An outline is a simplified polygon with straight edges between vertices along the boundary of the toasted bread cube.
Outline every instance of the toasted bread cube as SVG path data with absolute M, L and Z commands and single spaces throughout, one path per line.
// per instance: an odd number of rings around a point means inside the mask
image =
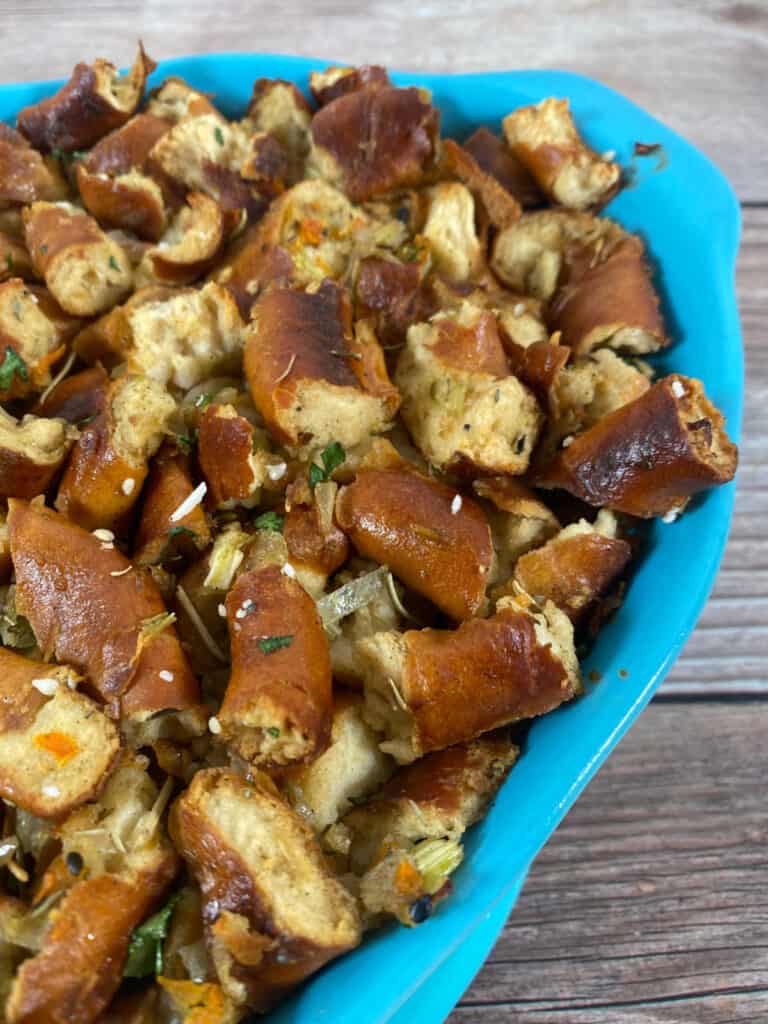
M 48 391 L 34 407 L 34 415 L 50 418 L 58 418 L 80 428 L 87 426 L 99 412 L 109 380 L 101 364 L 66 377 Z
M 223 259 L 211 274 L 211 279 L 225 287 L 235 300 L 241 316 L 247 321 L 253 304 L 257 297 L 272 281 L 279 280 L 287 284 L 294 276 L 294 264 L 287 250 L 276 244 L 269 244 L 264 238 L 264 220 L 249 227 L 229 244 Z
M 549 602 L 542 612 L 527 611 L 511 599 L 503 597 L 491 619 L 471 619 L 452 631 L 428 629 L 403 633 L 384 632 L 358 642 L 367 669 L 364 684 L 367 721 L 385 737 L 380 747 L 402 764 L 410 763 L 427 753 L 472 739 L 485 732 L 517 720 L 544 714 L 573 697 L 580 687 L 571 623 L 563 613 Z
M 380 86 L 392 86 L 386 69 L 377 65 L 362 65 L 357 67 L 341 66 L 330 66 L 321 71 L 311 71 L 309 77 L 310 92 L 320 107 L 324 106 L 338 97 L 362 88 L 370 88 Z
M 240 167 L 249 154 L 248 132 L 242 126 L 228 122 L 217 112 L 179 119 L 154 145 L 149 156 L 149 166 L 158 169 L 180 187 L 188 191 L 204 192 L 211 196 L 226 210 L 243 210 L 254 216 L 263 212 L 265 204 L 258 194 L 240 175 Z
M 564 611 L 574 623 L 578 623 L 596 602 L 616 581 L 629 563 L 632 552 L 628 542 L 616 536 L 617 526 L 615 518 L 611 512 L 602 510 L 594 525 L 583 519 L 566 527 L 542 546 L 521 556 L 514 567 L 514 581 L 539 604 L 551 601 Z
M 552 328 L 561 331 L 563 340 L 577 354 L 585 354 L 600 346 L 607 345 L 614 349 L 640 355 L 656 351 L 669 344 L 659 306 L 659 299 L 653 287 L 642 241 L 636 237 L 628 237 L 595 258 L 592 247 L 587 247 L 582 257 L 582 269 L 571 268 L 566 285 L 555 295 L 550 313 Z
M 392 450 L 391 465 L 380 467 L 363 463 L 352 483 L 341 490 L 337 503 L 337 520 L 361 556 L 387 566 L 411 588 L 433 601 L 445 613 L 458 620 L 469 618 L 478 613 L 485 601 L 485 593 L 493 558 L 490 527 L 482 510 L 473 499 L 459 494 L 455 489 L 422 474 Z
M 599 420 L 594 426 L 579 435 L 536 475 L 538 486 L 563 488 L 589 504 L 645 518 L 663 516 L 673 519 L 683 510 L 692 495 L 711 486 L 726 483 L 735 475 L 738 452 L 724 430 L 724 417 L 706 397 L 700 381 L 679 375 L 671 375 L 659 381 L 639 397 Z
M 377 585 L 367 602 L 345 616 L 329 631 L 329 646 L 334 679 L 350 687 L 361 689 L 365 671 L 365 666 L 357 642 L 378 632 L 398 629 L 401 624 L 401 614 L 394 602 L 390 588 L 382 581 L 382 585 Z M 335 578 L 340 587 L 346 584 L 353 584 L 358 575 L 366 575 L 364 570 L 354 575 L 346 569 Z M 368 575 L 377 569 L 367 562 Z M 332 590 L 328 597 L 334 596 Z
M 146 79 L 156 65 L 145 53 L 140 45 L 132 69 L 123 79 L 112 63 L 98 59 L 91 65 L 81 63 L 76 66 L 69 81 L 54 95 L 20 111 L 17 121 L 20 130 L 38 151 L 47 152 L 55 148 L 69 152 L 90 147 L 108 132 L 125 123 L 135 112 L 142 98 Z
M 476 480 L 473 485 L 478 497 L 488 500 L 484 507 L 491 529 L 495 554 L 495 569 L 492 581 L 506 581 L 510 578 L 514 564 L 522 554 L 543 544 L 560 531 L 560 525 L 556 517 L 534 492 L 516 479 L 507 477 L 491 477 Z
M 27 659 L 5 648 L 0 649 L 0 795 L 36 817 L 59 818 L 96 795 L 119 750 L 120 743 L 116 727 L 89 698 L 74 689 L 77 677 L 70 669 Z
M 160 450 L 152 461 L 144 491 L 142 508 L 133 558 L 135 563 L 141 565 L 157 564 L 174 555 L 192 556 L 208 547 L 211 540 L 211 530 L 202 504 L 197 505 L 179 519 L 171 518 L 179 507 L 188 499 L 194 489 L 187 456 L 167 444 Z
M 177 871 L 178 858 L 157 824 L 164 799 L 142 768 L 128 757 L 113 774 L 98 802 L 82 806 L 56 830 L 65 854 L 76 850 L 84 865 L 77 879 L 65 878 L 66 893 L 49 913 L 40 950 L 22 964 L 15 977 L 6 1008 L 7 1021 L 17 1024 L 38 1021 L 63 1024 L 96 1020 L 120 985 L 131 933 L 157 907 Z
M 35 202 L 24 210 L 23 216 L 27 246 L 37 269 L 53 296 L 65 311 L 77 316 L 92 316 L 112 307 L 130 290 L 133 282 L 132 269 L 122 247 L 102 232 L 95 220 L 76 207 L 66 204 Z
M 182 711 L 199 706 L 199 689 L 151 575 L 133 566 L 108 542 L 82 529 L 55 512 L 13 499 L 9 503 L 8 527 L 16 580 L 16 609 L 28 619 L 42 653 L 72 666 L 87 677 L 89 686 L 105 702 L 112 716 L 141 723 L 160 711 Z
M 193 1024 L 198 1021 L 202 1024 L 208 1021 L 212 1024 L 238 1024 L 243 1018 L 242 1009 L 228 997 L 220 984 L 159 976 L 156 981 L 162 993 L 161 1008 L 170 1011 L 172 1015 L 171 1019 L 182 1024 Z M 157 1020 L 157 1009 L 150 1007 L 149 1017 L 127 1021 L 122 1017 L 115 1020 L 114 1024 L 154 1024 Z M 113 1024 L 110 1020 L 103 1024 Z
M 99 413 L 84 428 L 74 448 L 58 490 L 55 506 L 72 520 L 87 529 L 110 528 L 117 525 L 137 501 L 149 467 L 149 460 L 160 445 L 177 405 L 160 384 L 146 377 L 128 374 L 111 382 L 104 391 Z
M 260 1012 L 268 1009 L 292 987 L 330 960 L 356 946 L 360 940 L 360 924 L 355 902 L 343 886 L 330 874 L 311 828 L 269 788 L 267 781 L 250 783 L 231 772 L 215 769 L 199 771 L 171 811 L 171 834 L 201 888 L 208 941 L 220 983 L 229 997 Z
M 620 182 L 620 166 L 616 163 L 601 157 L 583 141 L 577 130 L 567 100 L 548 98 L 535 105 L 519 108 L 505 117 L 503 123 L 505 137 L 512 151 L 531 173 L 544 193 L 551 199 L 562 206 L 579 210 L 603 207 L 618 190 Z
M 195 89 L 180 77 L 172 76 L 164 80 L 161 86 L 150 93 L 146 108 L 146 113 L 174 124 L 188 117 L 198 117 L 204 114 L 219 114 L 206 94 Z
M 472 156 L 482 171 L 496 179 L 503 188 L 525 209 L 542 205 L 544 198 L 535 180 L 528 170 L 512 152 L 503 140 L 485 127 L 479 127 L 463 144 L 463 149 Z
M 353 201 L 360 202 L 401 188 L 420 184 L 434 160 L 439 130 L 439 113 L 419 89 L 383 85 L 359 89 L 338 97 L 321 108 L 311 120 L 312 146 L 309 159 L 310 172 L 342 188 Z
M 469 188 L 459 182 L 442 182 L 428 191 L 429 203 L 426 220 L 422 234 L 427 239 L 436 268 L 454 281 L 465 281 L 478 273 L 482 259 L 482 249 L 475 227 L 475 203 Z
M 343 692 L 335 699 L 329 748 L 309 765 L 290 769 L 282 776 L 281 785 L 293 807 L 319 833 L 334 823 L 363 798 L 369 797 L 391 776 L 394 766 L 393 761 L 379 749 L 377 736 L 362 718 L 362 697 Z
M 0 408 L 0 497 L 31 498 L 46 491 L 63 463 L 78 433 L 61 419 L 47 419 L 28 414 L 20 422 Z
M 554 294 L 559 284 L 567 250 L 574 246 L 585 249 L 592 246 L 598 254 L 604 246 L 612 247 L 628 237 L 624 230 L 608 218 L 567 210 L 545 210 L 524 214 L 518 222 L 508 226 L 496 236 L 492 249 L 491 268 L 503 283 L 518 292 L 548 301 Z
M 198 431 L 198 459 L 208 487 L 208 495 L 215 508 L 230 508 L 240 504 L 250 507 L 257 503 L 261 488 L 267 478 L 267 467 L 274 461 L 267 450 L 259 445 L 260 438 L 253 425 L 230 404 L 211 403 L 207 406 L 200 419 Z
M 451 139 L 442 140 L 440 159 L 443 172 L 458 179 L 467 187 L 480 205 L 484 229 L 491 225 L 497 228 L 502 228 L 520 218 L 521 206 L 515 197 L 493 175 L 486 173 L 469 151 Z
M 275 287 L 260 297 L 252 309 L 252 322 L 246 330 L 245 371 L 254 403 L 278 441 L 302 450 L 322 449 L 334 440 L 349 448 L 387 427 L 397 411 L 400 396 L 389 380 L 380 347 L 371 332 L 352 335 L 350 302 L 344 290 L 328 279 L 317 288 L 300 291 Z
M 182 292 L 166 286 L 155 285 L 137 289 L 128 300 L 79 330 L 74 339 L 72 347 L 79 358 L 91 365 L 101 365 L 110 371 L 126 362 L 133 343 L 133 334 L 130 319 L 136 309 L 142 305 L 163 302 Z
M 433 298 L 433 311 L 454 312 L 459 310 L 464 303 L 492 312 L 496 315 L 501 331 L 501 338 L 506 350 L 508 341 L 525 348 L 539 341 L 549 340 L 549 332 L 544 322 L 541 305 L 538 300 L 519 295 L 499 285 L 491 275 L 485 274 L 472 286 L 451 282 L 444 278 L 436 277 L 430 280 L 430 291 Z
M 310 143 L 310 133 L 311 109 L 307 101 L 293 83 L 284 80 L 259 78 L 254 84 L 246 118 L 255 133 L 264 133 L 279 143 L 287 158 L 287 182 L 293 184 L 301 178 Z
M 223 703 L 218 714 L 222 738 L 232 750 L 252 764 L 282 765 L 311 760 L 324 750 L 328 743 L 331 719 L 331 672 L 327 640 L 314 602 L 299 584 L 274 565 L 241 574 L 227 595 L 226 608 L 230 639 L 232 668 Z
M 194 192 L 187 195 L 186 204 L 181 207 L 156 246 L 151 247 L 145 252 L 137 273 L 138 280 L 173 285 L 190 284 L 209 270 L 223 245 L 230 225 L 222 209 L 214 199 L 202 192 Z
M 4 123 L 0 127 L 0 208 L 4 208 L 27 204 L 40 200 L 53 201 L 66 198 L 69 188 L 55 160 L 43 156 L 30 146 L 26 138 Z
M 47 314 L 37 294 L 19 278 L 11 278 L 0 285 L 0 399 L 4 401 L 32 394 L 45 388 L 51 381 L 51 368 L 65 353 L 61 333 L 54 319 Z
M 128 365 L 134 372 L 143 373 L 161 383 L 187 389 L 212 376 L 233 374 L 240 370 L 243 342 L 243 325 L 236 304 L 229 293 L 218 284 L 208 283 L 198 290 L 186 289 L 167 296 L 135 304 L 126 314 L 130 338 L 127 354 Z
M 283 532 L 291 565 L 300 570 L 305 569 L 326 579 L 344 564 L 349 554 L 349 545 L 346 535 L 338 527 L 334 513 L 338 485 L 333 481 L 321 481 L 312 488 L 305 477 L 299 477 L 286 489 L 285 516 Z
M 402 262 L 395 259 L 371 256 L 359 261 L 355 286 L 356 313 L 358 317 L 372 317 L 379 338 L 395 345 L 404 342 L 406 331 L 412 325 L 426 320 L 437 311 L 434 295 L 434 284 L 424 282 L 422 264 L 418 262 Z
M 399 357 L 395 378 L 403 399 L 402 416 L 415 442 L 427 460 L 437 467 L 455 469 L 467 467 L 477 472 L 519 474 L 525 472 L 542 422 L 541 413 L 534 397 L 516 377 L 511 376 L 493 315 L 466 305 L 455 315 L 438 314 L 427 323 L 413 326 L 408 331 L 406 347 Z
M 445 838 L 458 841 L 466 830 L 482 817 L 518 756 L 519 750 L 502 732 L 497 732 L 429 754 L 412 764 L 399 768 L 379 792 L 346 814 L 342 821 L 350 842 L 348 853 L 350 869 L 357 874 L 367 871 L 386 848 L 410 849 L 424 840 Z
M 9 233 L 0 231 L 0 284 L 12 278 L 20 278 L 25 281 L 36 280 L 37 274 L 26 246 L 23 240 L 15 237 Z

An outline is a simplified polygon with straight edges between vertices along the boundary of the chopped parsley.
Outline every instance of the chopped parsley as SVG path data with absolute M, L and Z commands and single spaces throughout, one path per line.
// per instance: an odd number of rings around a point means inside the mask
M 224 138 L 223 133 L 221 128 L 217 125 L 214 129 L 214 135 L 216 140 L 219 145 L 224 145 Z
M 309 468 L 308 477 L 310 487 L 314 489 L 318 483 L 329 480 L 336 468 L 343 464 L 346 458 L 345 448 L 338 442 L 331 442 L 320 455 L 322 466 L 312 463 Z
M 266 731 L 271 737 L 276 738 L 280 737 L 281 730 L 277 727 L 273 726 L 271 727 L 267 727 Z
M 6 255 L 5 259 L 8 271 L 13 273 L 14 267 L 14 259 L 12 253 L 8 252 Z
M 81 420 L 77 421 L 76 425 L 80 430 L 92 422 L 96 419 L 96 414 L 92 414 L 82 418 Z
M 41 244 L 38 248 L 38 252 L 44 255 L 48 252 L 48 245 L 46 244 Z
M 267 655 L 271 654 L 281 649 L 289 647 L 292 643 L 294 638 L 293 635 L 274 636 L 259 638 L 258 645 L 263 654 Z
M 0 391 L 5 391 L 10 389 L 16 376 L 23 381 L 27 381 L 29 378 L 28 370 L 25 362 L 16 352 L 12 347 L 8 346 L 6 349 L 2 364 L 0 364 Z
M 196 432 L 192 431 L 190 435 L 183 435 L 179 434 L 175 435 L 175 439 L 178 446 L 185 453 L 190 453 L 196 444 L 197 438 Z
M 253 521 L 256 528 L 261 530 L 265 530 L 282 533 L 284 525 L 285 517 L 274 511 L 270 510 L 255 517 Z
M 111 269 L 116 270 L 114 271 L 118 272 L 122 269 L 121 268 L 115 257 L 111 254 L 109 257 L 108 263 Z
M 213 401 L 213 395 L 209 393 L 202 393 L 196 397 L 193 403 L 194 407 L 198 409 L 204 409 Z
M 197 540 L 197 534 L 192 530 L 184 526 L 174 526 L 169 530 L 168 535 L 169 538 L 180 536 L 188 536 L 194 540 Z
M 132 932 L 129 945 L 127 958 L 123 973 L 123 977 L 142 978 L 152 974 L 160 975 L 163 971 L 163 961 L 162 946 L 169 929 L 171 919 L 174 911 L 181 898 L 181 892 L 174 893 L 162 909 L 148 918 Z

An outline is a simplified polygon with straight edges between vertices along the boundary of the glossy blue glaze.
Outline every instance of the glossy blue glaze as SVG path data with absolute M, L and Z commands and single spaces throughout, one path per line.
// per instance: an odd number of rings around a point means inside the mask
M 515 897 L 529 865 L 595 771 L 650 698 L 688 638 L 710 590 L 725 544 L 735 494 L 733 484 L 705 495 L 674 525 L 656 523 L 621 610 L 603 631 L 583 670 L 601 672 L 601 683 L 588 684 L 584 697 L 533 724 L 523 753 L 485 821 L 468 836 L 466 860 L 455 876 L 455 894 L 419 929 L 391 928 L 371 936 L 359 950 L 328 967 L 270 1018 L 281 1024 L 434 1024 L 443 1019 L 484 958 Z M 443 115 L 443 131 L 461 139 L 480 123 L 498 130 L 501 117 L 515 107 L 552 95 L 569 97 L 579 128 L 598 151 L 613 149 L 624 167 L 636 167 L 636 182 L 610 204 L 607 213 L 630 229 L 643 233 L 658 268 L 658 280 L 676 344 L 655 364 L 703 379 L 709 396 L 726 414 L 731 437 L 739 439 L 744 371 L 733 279 L 740 224 L 738 203 L 724 177 L 700 152 L 631 102 L 599 83 L 570 73 L 521 71 L 456 76 L 397 74 L 396 81 L 429 87 Z M 303 58 L 226 53 L 165 61 L 151 78 L 153 83 L 172 73 L 213 94 L 226 115 L 242 113 L 255 77 L 288 77 L 306 91 L 308 71 L 327 63 Z M 12 122 L 17 109 L 50 93 L 56 82 L 0 86 L 0 117 Z M 662 155 L 632 159 L 634 141 L 662 144 Z

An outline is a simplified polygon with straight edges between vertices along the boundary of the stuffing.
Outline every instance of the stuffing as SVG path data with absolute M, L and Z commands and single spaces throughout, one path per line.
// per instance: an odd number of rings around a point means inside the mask
M 532 490 L 516 479 L 507 477 L 489 477 L 474 481 L 474 488 L 479 498 L 484 499 L 483 505 L 491 530 L 495 555 L 495 570 L 489 582 L 508 581 L 518 558 L 526 552 L 543 544 L 560 530 L 560 525 L 555 515 Z
M 601 510 L 594 525 L 583 519 L 566 527 L 542 546 L 521 556 L 514 566 L 514 582 L 533 598 L 539 606 L 550 600 L 564 611 L 574 623 L 578 623 L 600 597 L 606 593 L 627 567 L 632 551 L 628 542 L 618 537 L 615 516 L 609 510 Z
M 19 278 L 14 277 L 0 284 L 0 398 L 4 401 L 42 391 L 51 381 L 51 369 L 65 354 L 62 334 L 56 322 L 41 304 L 39 296 Z
M 590 248 L 599 253 L 605 247 L 612 248 L 628 237 L 621 227 L 606 217 L 596 217 L 587 213 L 565 210 L 544 210 L 524 214 L 519 221 L 499 232 L 493 243 L 491 258 L 491 268 L 504 284 L 516 291 L 545 301 L 551 299 L 559 284 L 567 250 L 575 245 L 584 251 Z
M 55 201 L 68 197 L 69 188 L 59 169 L 57 161 L 49 157 L 42 156 L 37 150 L 32 148 L 24 137 L 3 123 L 0 129 L 0 208 L 19 206 L 40 200 Z
M 127 757 L 116 771 L 98 802 L 79 808 L 57 830 L 63 847 L 60 865 L 70 853 L 76 853 L 81 867 L 78 877 L 66 880 L 63 894 L 48 913 L 38 951 L 23 962 L 16 975 L 5 1010 L 9 1024 L 45 1021 L 54 1024 L 94 1021 L 110 1001 L 121 981 L 132 930 L 158 905 L 176 873 L 178 860 L 170 844 L 158 828 L 158 805 L 164 799 L 138 762 Z
M 108 377 L 102 366 L 98 365 L 64 378 L 44 395 L 33 409 L 34 415 L 49 418 L 58 418 L 80 428 L 87 426 L 98 413 L 102 405 L 102 399 L 108 384 Z
M 130 170 L 112 177 L 104 173 L 90 173 L 83 164 L 79 164 L 77 170 L 78 188 L 86 209 L 98 222 L 106 227 L 135 232 L 138 237 L 147 241 L 157 241 L 166 227 L 166 211 L 162 190 L 155 180 L 140 171 Z
M 23 240 L 15 237 L 7 232 L 0 231 L 0 284 L 12 278 L 20 278 L 25 281 L 35 280 L 37 275 L 29 253 Z
M 308 765 L 289 769 L 280 777 L 280 785 L 295 810 L 320 834 L 354 806 L 379 789 L 392 773 L 394 766 L 392 759 L 379 750 L 377 737 L 364 720 L 362 714 L 362 698 L 356 694 L 342 692 L 335 698 L 329 748 Z
M 434 306 L 423 320 L 437 311 L 448 312 L 458 311 L 465 302 L 479 309 L 491 311 L 496 315 L 501 331 L 501 339 L 506 349 L 508 340 L 520 347 L 526 348 L 536 342 L 549 340 L 549 333 L 543 318 L 542 305 L 538 300 L 517 294 L 499 285 L 491 274 L 480 276 L 477 281 L 461 284 L 437 277 L 430 280 L 430 291 Z
M 125 297 L 133 283 L 132 268 L 121 246 L 102 232 L 95 220 L 76 207 L 67 204 L 36 202 L 23 210 L 26 243 L 38 273 L 43 277 L 50 292 L 64 310 L 76 316 L 93 316 L 111 307 Z
M 358 67 L 338 66 L 330 66 L 321 71 L 311 71 L 309 77 L 309 85 L 312 96 L 321 107 L 342 95 L 364 88 L 372 88 L 380 86 L 392 86 L 388 74 L 383 67 L 375 65 L 363 65 Z
M 422 233 L 428 243 L 436 269 L 452 280 L 464 281 L 475 275 L 480 268 L 483 256 L 481 244 L 475 229 L 475 203 L 471 192 L 466 186 L 458 182 L 443 182 L 428 190 L 429 204 L 426 220 Z
M 303 175 L 304 163 L 310 146 L 310 133 L 311 109 L 306 100 L 293 83 L 282 80 L 256 79 L 245 120 L 254 133 L 262 133 L 277 142 L 286 160 L 286 183 L 295 184 Z
M 0 497 L 31 498 L 46 491 L 61 467 L 77 436 L 77 431 L 61 419 L 49 419 L 27 414 L 20 422 L 0 408 Z
M 258 503 L 261 487 L 268 478 L 268 466 L 277 465 L 279 460 L 271 455 L 264 432 L 257 429 L 231 405 L 212 403 L 207 405 L 200 419 L 198 431 L 198 457 L 201 469 L 208 486 L 208 496 L 214 508 L 231 508 L 237 505 L 253 506 Z
M 198 687 L 159 593 L 149 574 L 131 564 L 111 543 L 77 526 L 58 513 L 14 499 L 9 502 L 8 528 L 16 581 L 16 608 L 29 622 L 43 655 L 72 666 L 87 678 L 89 690 L 104 700 L 111 715 L 140 723 L 161 711 L 180 711 L 196 708 L 199 702 Z M 161 670 L 171 676 L 170 680 L 158 680 Z
M 174 125 L 187 118 L 193 118 L 208 114 L 219 114 L 207 95 L 195 89 L 179 77 L 172 76 L 164 80 L 161 86 L 150 93 L 146 107 L 146 113 Z
M 345 291 L 328 279 L 315 289 L 295 290 L 274 287 L 259 298 L 252 309 L 252 322 L 246 330 L 245 372 L 254 403 L 278 441 L 303 451 L 320 449 L 335 441 L 348 448 L 385 429 L 397 411 L 400 396 L 389 380 L 380 347 L 372 334 L 352 336 L 350 303 Z
M 434 161 L 439 127 L 439 113 L 421 91 L 415 88 L 401 89 L 386 85 L 370 86 L 340 96 L 324 106 L 313 116 L 311 126 L 312 142 L 308 166 L 309 173 L 322 178 L 344 190 L 353 201 L 358 202 L 401 188 L 420 184 Z
M 738 451 L 725 434 L 723 417 L 706 397 L 700 381 L 679 375 L 671 375 L 659 381 L 637 398 L 598 420 L 594 426 L 579 435 L 537 473 L 538 486 L 562 488 L 589 504 L 642 517 L 664 516 L 671 521 L 683 510 L 692 495 L 710 486 L 727 482 L 734 477 Z
M 452 631 L 429 629 L 400 633 L 384 631 L 358 643 L 366 668 L 364 683 L 367 722 L 384 737 L 380 748 L 405 765 L 430 752 L 459 743 L 511 722 L 544 714 L 574 696 L 580 689 L 578 666 L 573 645 L 573 629 L 567 617 L 550 602 L 540 611 L 526 609 L 509 598 L 502 598 L 492 618 L 468 620 Z
M 276 244 L 270 244 L 265 239 L 265 220 L 249 227 L 231 241 L 226 250 L 223 259 L 211 274 L 211 279 L 225 288 L 234 298 L 242 318 L 248 321 L 251 307 L 259 294 L 273 281 L 290 282 L 294 276 L 294 263 L 287 250 Z M 279 199 L 273 203 L 273 207 L 279 203 Z
M 300 573 L 306 571 L 326 579 L 346 562 L 350 550 L 346 535 L 338 527 L 335 517 L 335 504 L 338 486 L 334 480 L 319 481 L 313 488 L 307 478 L 299 477 L 286 488 L 283 533 L 291 565 Z
M 542 205 L 544 201 L 541 191 L 529 171 L 513 153 L 503 140 L 485 127 L 479 127 L 463 144 L 463 149 L 472 156 L 482 171 L 496 179 L 503 188 L 525 209 Z
M 495 228 L 502 228 L 520 218 L 521 207 L 514 195 L 507 190 L 496 177 L 484 171 L 471 153 L 453 140 L 447 139 L 441 143 L 440 160 L 442 174 L 452 178 L 457 178 L 469 189 L 479 205 L 483 229 L 491 225 Z
M 129 368 L 163 384 L 187 389 L 212 376 L 230 374 L 239 370 L 242 358 L 243 326 L 236 304 L 229 293 L 221 286 L 212 282 L 198 290 L 186 289 L 133 304 L 124 314 L 128 336 L 126 355 Z
M 102 393 L 97 414 L 83 429 L 73 451 L 59 486 L 55 507 L 75 522 L 88 529 L 118 527 L 126 514 L 136 503 L 147 475 L 149 459 L 159 448 L 177 404 L 159 383 L 141 375 L 126 374 L 112 381 Z
M 88 148 L 108 132 L 125 123 L 135 112 L 142 98 L 147 76 L 157 65 L 145 54 L 140 44 L 132 69 L 123 78 L 113 65 L 99 58 L 91 65 L 81 63 L 76 66 L 70 79 L 56 94 L 20 111 L 17 120 L 18 128 L 37 150 L 47 152 L 56 149 L 68 152 Z
M 188 457 L 166 443 L 152 460 L 144 489 L 141 513 L 133 556 L 134 563 L 140 565 L 154 565 L 178 556 L 192 557 L 207 548 L 211 541 L 211 531 L 202 503 L 196 505 L 180 517 L 175 514 L 191 496 L 195 488 L 190 474 Z
M 324 750 L 329 740 L 331 716 L 331 672 L 327 640 L 313 600 L 286 572 L 273 565 L 241 574 L 228 594 L 225 602 L 230 639 L 232 668 L 223 703 L 217 715 L 223 741 L 250 764 L 282 765 L 311 760 Z
M 466 304 L 455 314 L 437 314 L 430 322 L 409 327 L 406 346 L 398 360 L 395 381 L 402 395 L 402 416 L 415 442 L 427 460 L 439 468 L 459 469 L 463 466 L 472 467 L 474 472 L 519 474 L 525 472 L 542 423 L 542 416 L 534 397 L 518 379 L 510 374 L 494 316 Z
M 436 279 L 428 285 L 424 279 L 424 264 L 417 260 L 405 262 L 390 257 L 370 256 L 359 261 L 354 291 L 357 315 L 361 318 L 372 318 L 378 338 L 394 346 L 404 343 L 407 330 L 412 325 L 426 320 L 437 311 L 433 294 L 440 279 Z
M 57 819 L 96 795 L 118 752 L 120 743 L 116 727 L 98 708 L 91 699 L 76 690 L 78 675 L 66 667 L 28 659 L 5 648 L 0 648 L 0 796 L 37 817 Z
M 398 455 L 388 442 L 379 441 L 376 456 L 358 467 L 354 482 L 341 489 L 336 506 L 337 521 L 361 556 L 387 566 L 409 587 L 434 602 L 445 613 L 458 620 L 470 618 L 481 611 L 493 558 L 490 527 L 482 510 L 473 499 L 442 483 L 421 473 Z M 380 465 L 386 454 L 385 449 L 389 450 L 388 464 Z
M 171 834 L 202 891 L 207 940 L 223 991 L 237 1003 L 262 1011 L 269 1009 L 281 995 L 331 959 L 356 946 L 362 937 L 355 901 L 329 871 L 311 828 L 275 794 L 268 780 L 258 776 L 252 783 L 226 770 L 198 771 L 191 785 L 175 804 L 171 813 Z
M 137 283 L 156 283 L 174 285 L 190 284 L 210 269 L 224 243 L 230 227 L 230 220 L 216 201 L 201 191 L 188 194 L 185 203 L 176 214 L 158 243 L 145 251 L 137 272 Z
M 562 206 L 577 210 L 601 208 L 618 192 L 621 174 L 619 164 L 602 157 L 584 143 L 576 127 L 567 100 L 548 98 L 535 105 L 519 108 L 503 119 L 503 127 L 505 138 L 512 152 L 535 178 L 538 185 L 550 199 Z

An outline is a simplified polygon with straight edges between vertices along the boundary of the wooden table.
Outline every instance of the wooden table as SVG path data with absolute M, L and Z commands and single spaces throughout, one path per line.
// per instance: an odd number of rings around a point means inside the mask
M 546 0 L 526 4 L 484 0 L 419 5 L 379 0 L 263 3 L 246 0 L 145 0 L 91 0 L 0 2 L 0 78 L 12 81 L 65 75 L 77 60 L 103 56 L 127 64 L 138 35 L 155 58 L 198 52 L 243 49 L 296 53 L 441 71 L 554 66 L 601 78 L 678 130 L 709 154 L 730 177 L 743 203 L 744 238 L 737 276 L 747 357 L 747 400 L 736 515 L 722 573 L 694 635 L 655 701 L 585 793 L 538 860 L 496 949 L 452 1016 L 449 1024 L 738 1024 L 768 1022 L 768 828 L 765 811 L 765 726 L 759 721 L 768 697 L 768 533 L 765 522 L 768 487 L 768 272 L 768 6 L 767 2 Z

